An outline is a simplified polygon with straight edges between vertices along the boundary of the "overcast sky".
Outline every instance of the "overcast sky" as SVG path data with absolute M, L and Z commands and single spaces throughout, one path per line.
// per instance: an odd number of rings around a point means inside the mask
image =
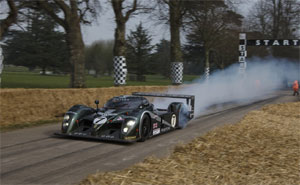
M 110 4 L 102 4 L 103 9 L 98 19 L 97 24 L 95 23 L 91 26 L 82 26 L 82 28 L 83 36 L 85 44 L 90 44 L 95 41 L 100 40 L 105 40 L 114 39 L 114 30 L 116 26 L 115 23 L 113 10 Z M 164 38 L 169 39 L 169 28 L 165 25 L 156 25 L 155 22 L 148 20 L 148 15 L 143 14 L 139 14 L 130 18 L 128 22 L 126 24 L 126 35 L 130 34 L 130 30 L 135 30 L 136 26 L 141 22 L 142 22 L 144 28 L 145 28 L 150 31 L 148 32 L 152 35 L 153 39 L 152 43 L 157 43 L 160 39 Z
M 93 23 L 92 25 L 88 26 L 83 25 L 82 28 L 83 38 L 86 45 L 88 45 L 98 40 L 107 40 L 114 39 L 114 31 L 115 27 L 114 14 L 111 5 L 105 0 L 99 0 L 102 6 L 102 10 L 98 19 L 97 23 Z M 147 19 L 149 15 L 140 14 L 130 18 L 126 25 L 126 35 L 130 34 L 130 30 L 134 30 L 137 25 L 142 22 L 144 27 L 147 29 L 152 36 L 153 40 L 152 39 L 152 44 L 158 43 L 160 39 L 165 39 L 170 40 L 169 29 L 168 25 L 158 25 L 154 22 Z M 247 16 L 248 11 L 254 2 L 259 0 L 239 0 L 245 2 L 239 6 L 238 12 L 244 16 Z M 5 2 L 1 0 L 0 5 L 0 19 L 1 19 L 7 16 L 8 8 Z M 182 34 L 181 39 L 184 43 L 184 37 Z
M 114 14 L 111 5 L 106 3 L 106 4 L 102 3 L 103 9 L 98 20 L 98 24 L 94 24 L 91 26 L 83 26 L 82 28 L 83 36 L 85 44 L 89 45 L 95 41 L 100 40 L 105 40 L 114 39 L 114 31 L 115 27 Z M 158 25 L 154 22 L 147 19 L 149 15 L 143 15 L 139 14 L 134 17 L 130 18 L 126 25 L 126 35 L 130 34 L 130 30 L 134 30 L 137 25 L 142 22 L 144 27 L 147 29 L 152 36 L 153 39 L 152 44 L 158 43 L 160 39 L 165 39 L 170 40 L 169 29 L 166 25 Z M 248 11 L 254 2 L 258 0 L 247 1 L 239 6 L 238 12 L 245 16 L 247 15 Z M 182 41 L 184 38 L 182 35 Z

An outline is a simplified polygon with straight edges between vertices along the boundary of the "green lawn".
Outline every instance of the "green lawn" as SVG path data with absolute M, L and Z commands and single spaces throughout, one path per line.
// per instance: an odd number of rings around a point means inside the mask
M 5 71 L 2 73 L 1 82 L 2 80 L 1 87 L 4 88 L 68 88 L 70 78 L 69 75 L 40 75 L 39 73 L 27 72 L 15 72 Z M 146 82 L 131 81 L 127 81 L 127 85 L 132 86 L 158 85 L 171 85 L 171 81 L 159 75 L 146 75 Z M 96 78 L 87 74 L 86 79 L 86 84 L 88 88 L 97 87 L 109 87 L 114 85 L 113 77 L 107 76 L 98 77 Z M 184 82 L 189 82 L 199 77 L 200 76 L 186 75 L 184 77 Z

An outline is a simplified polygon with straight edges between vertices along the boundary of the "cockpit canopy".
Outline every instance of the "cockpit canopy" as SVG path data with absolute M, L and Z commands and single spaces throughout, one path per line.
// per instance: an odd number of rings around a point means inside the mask
M 119 97 L 115 97 L 107 101 L 107 102 L 104 106 L 104 108 L 111 109 L 136 109 L 140 107 L 141 106 L 145 106 L 149 105 L 149 103 L 147 99 L 143 97 L 135 96 L 117 96 Z

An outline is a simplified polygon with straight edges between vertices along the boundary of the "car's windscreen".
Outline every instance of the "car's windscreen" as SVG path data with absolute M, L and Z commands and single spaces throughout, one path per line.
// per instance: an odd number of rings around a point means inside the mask
M 142 102 L 140 98 L 123 98 L 115 97 L 111 99 L 104 105 L 105 108 L 112 109 L 134 109 L 138 108 L 141 104 L 141 102 Z

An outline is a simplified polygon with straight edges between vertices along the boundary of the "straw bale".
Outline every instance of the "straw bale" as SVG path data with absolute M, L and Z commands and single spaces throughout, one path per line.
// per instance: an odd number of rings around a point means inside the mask
M 92 88 L 82 89 L 0 89 L 0 126 L 4 127 L 11 124 L 17 125 L 18 124 L 22 124 L 26 122 L 33 122 L 43 120 L 52 120 L 63 115 L 70 107 L 76 104 L 82 104 L 95 107 L 94 100 L 98 99 L 100 102 L 100 106 L 106 102 L 106 101 L 114 96 L 130 94 L 133 92 L 161 92 L 167 89 L 167 86 L 127 86 L 125 87 Z
M 153 157 L 147 158 L 142 162 L 121 171 L 105 172 L 100 172 L 90 175 L 80 183 L 81 185 L 100 184 L 300 184 L 300 170 L 299 165 L 300 159 L 299 155 L 300 151 L 300 121 L 299 116 L 300 102 L 264 106 L 261 110 L 250 112 L 238 124 L 230 124 L 211 131 L 201 137 L 196 138 L 190 143 L 177 145 L 172 154 L 165 158 L 160 159 Z

